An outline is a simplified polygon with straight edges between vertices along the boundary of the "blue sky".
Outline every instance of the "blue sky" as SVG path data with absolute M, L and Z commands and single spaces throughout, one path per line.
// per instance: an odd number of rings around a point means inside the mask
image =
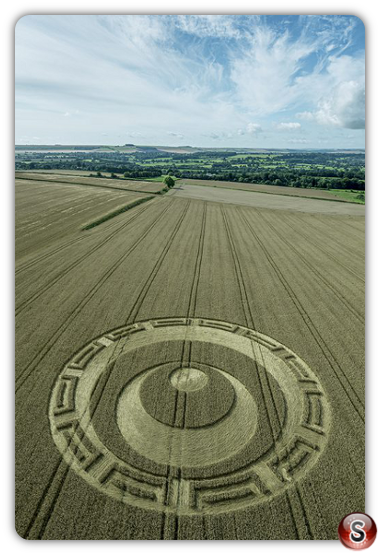
M 121 16 L 59 15 L 41 16 L 24 16 L 16 25 L 16 144 L 138 144 L 281 148 L 364 148 L 365 87 L 364 26 L 359 18 L 348 16 L 265 16 L 125 15 Z

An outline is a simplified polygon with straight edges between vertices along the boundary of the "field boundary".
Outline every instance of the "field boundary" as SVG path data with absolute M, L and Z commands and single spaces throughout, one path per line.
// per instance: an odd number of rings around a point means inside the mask
M 143 203 L 153 199 L 154 197 L 153 195 L 149 197 L 144 197 L 136 200 L 126 205 L 124 205 L 115 210 L 112 211 L 89 223 L 82 226 L 82 230 L 88 230 L 93 228 L 99 225 L 104 222 L 109 220 Z

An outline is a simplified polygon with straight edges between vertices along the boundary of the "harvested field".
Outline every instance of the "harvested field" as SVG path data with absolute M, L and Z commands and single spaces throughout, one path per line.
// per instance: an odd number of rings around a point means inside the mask
M 257 183 L 246 183 L 223 181 L 211 180 L 189 179 L 187 178 L 176 181 L 178 185 L 192 185 L 232 189 L 280 195 L 322 199 L 331 200 L 334 198 L 334 190 L 326 191 L 319 189 L 314 189 L 290 187 L 283 186 L 269 185 Z M 339 200 L 347 201 L 347 199 L 340 198 Z
M 27 539 L 337 539 L 337 526 L 343 515 L 364 508 L 364 206 L 291 198 L 288 211 L 277 207 L 276 196 L 187 186 L 157 197 L 87 231 L 80 231 L 80 226 L 139 194 L 21 179 L 16 185 L 16 530 Z M 242 205 L 245 198 L 264 199 L 265 207 Z M 189 198 L 200 189 L 209 195 L 203 199 Z M 37 222 L 42 231 L 32 232 L 27 223 Z M 298 200 L 303 209 L 293 208 Z
M 273 194 L 269 195 L 246 191 L 207 187 L 195 185 L 181 184 L 177 182 L 175 187 L 167 194 L 183 198 L 192 199 L 196 199 L 249 206 L 260 208 L 268 208 L 274 210 L 287 210 L 300 212 L 359 216 L 364 215 L 365 211 L 364 205 L 335 201 L 330 198 L 330 202 L 324 199 L 304 198 L 298 198 L 289 196 Z
M 115 189 L 119 189 L 129 191 L 148 193 L 157 193 L 163 189 L 164 185 L 160 182 L 137 181 L 105 178 L 89 177 L 84 177 L 79 175 L 51 173 L 21 172 L 16 172 L 16 178 L 20 180 L 22 179 L 42 181 L 61 184 L 62 183 L 77 185 Z

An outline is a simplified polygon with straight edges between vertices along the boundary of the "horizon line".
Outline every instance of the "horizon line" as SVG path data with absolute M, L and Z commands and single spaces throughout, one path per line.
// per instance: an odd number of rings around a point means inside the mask
M 278 147 L 261 147 L 217 146 L 203 146 L 181 145 L 176 146 L 155 144 L 134 144 L 130 143 L 120 144 L 99 144 L 101 143 L 93 144 L 85 143 L 81 144 L 77 143 L 72 143 L 66 144 L 60 143 L 48 144 L 50 143 L 38 144 L 24 144 L 20 143 L 15 145 L 15 147 L 135 147 L 142 148 L 146 147 L 155 148 L 173 148 L 177 149 L 190 148 L 195 149 L 232 150 L 236 149 L 243 150 L 360 150 L 365 151 L 365 148 L 361 147 L 334 147 L 336 148 L 328 147 L 308 147 L 300 148 Z

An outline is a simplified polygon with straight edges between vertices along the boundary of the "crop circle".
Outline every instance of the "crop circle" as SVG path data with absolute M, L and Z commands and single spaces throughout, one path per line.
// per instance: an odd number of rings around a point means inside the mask
M 149 509 L 180 514 L 215 514 L 236 510 L 267 501 L 291 487 L 315 465 L 327 442 L 330 413 L 325 393 L 317 377 L 297 355 L 275 340 L 248 328 L 226 322 L 197 318 L 165 318 L 136 323 L 110 331 L 83 347 L 63 368 L 54 386 L 49 407 L 51 432 L 56 445 L 68 465 L 91 485 L 120 502 Z M 155 363 L 135 368 L 138 352 L 149 353 L 153 348 Z M 182 356 L 171 358 L 167 353 L 168 345 L 182 345 Z M 261 436 L 265 430 L 270 439 L 263 443 Z M 190 356 L 192 344 L 197 355 Z M 107 434 L 101 427 L 107 425 Z

